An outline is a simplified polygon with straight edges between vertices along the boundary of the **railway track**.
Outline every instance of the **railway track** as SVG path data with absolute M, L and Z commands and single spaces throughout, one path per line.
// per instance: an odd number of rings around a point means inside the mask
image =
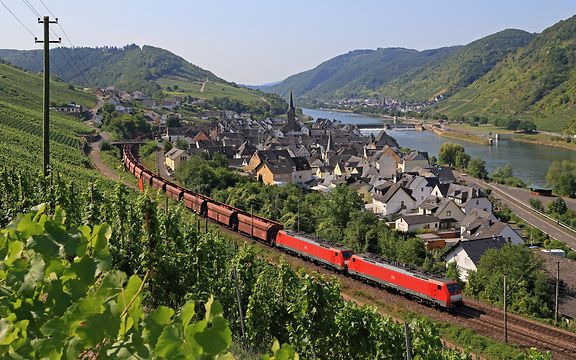
M 407 310 L 426 315 L 434 320 L 448 323 L 469 329 L 481 335 L 500 341 L 504 341 L 504 327 L 503 314 L 501 310 L 482 303 L 465 299 L 466 304 L 451 311 L 441 310 L 424 305 L 399 294 L 380 287 L 374 286 L 334 271 L 323 266 L 297 256 L 286 256 L 288 262 L 317 272 L 324 275 L 337 278 L 343 286 L 342 292 L 353 298 L 353 292 L 361 292 L 371 298 L 380 300 L 379 303 L 403 310 Z M 535 348 L 541 351 L 550 351 L 556 359 L 576 359 L 576 334 L 572 333 L 513 314 L 508 315 L 508 336 L 509 342 L 523 348 Z M 279 249 L 257 241 L 216 223 L 213 223 L 219 226 L 224 232 L 259 246 L 284 255 L 288 255 Z M 389 310 L 388 314 L 393 315 Z

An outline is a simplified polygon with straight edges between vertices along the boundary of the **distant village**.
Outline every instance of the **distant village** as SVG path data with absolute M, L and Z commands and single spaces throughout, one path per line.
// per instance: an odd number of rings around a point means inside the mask
M 159 102 L 149 99 L 142 93 L 119 93 L 112 89 L 103 89 L 97 95 L 121 113 L 133 113 L 136 101 L 149 122 L 162 128 L 161 137 L 163 142 L 185 142 L 186 149 L 175 147 L 165 153 L 165 165 L 170 173 L 177 171 L 194 155 L 204 153 L 211 156 L 217 153 L 225 155 L 231 168 L 249 175 L 267 185 L 278 186 L 293 184 L 312 191 L 328 192 L 342 184 L 355 189 L 364 201 L 366 210 L 374 213 L 391 228 L 406 233 L 413 233 L 424 241 L 429 250 L 450 247 L 444 258 L 447 263 L 456 262 L 462 280 L 466 280 L 469 271 L 476 270 L 480 257 L 489 249 L 502 247 L 507 243 L 524 244 L 519 229 L 497 219 L 493 213 L 493 205 L 481 189 L 458 183 L 450 168 L 431 163 L 427 153 L 415 150 L 401 151 L 399 144 L 383 129 L 375 136 L 364 136 L 355 124 L 343 124 L 337 120 L 319 119 L 311 123 L 305 123 L 296 116 L 296 110 L 291 96 L 286 117 L 255 119 L 250 114 L 231 111 L 209 111 L 199 116 L 205 122 L 189 125 L 166 127 L 168 116 L 182 117 L 178 110 L 184 100 L 176 98 Z M 99 120 L 97 115 L 93 120 L 97 125 Z

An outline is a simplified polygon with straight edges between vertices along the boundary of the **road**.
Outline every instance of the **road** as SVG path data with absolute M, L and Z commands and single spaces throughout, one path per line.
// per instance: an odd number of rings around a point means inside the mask
M 492 194 L 495 198 L 500 200 L 505 204 L 519 217 L 531 225 L 539 229 L 553 238 L 563 242 L 571 248 L 576 250 L 576 233 L 559 225 L 555 222 L 535 212 L 529 204 L 529 199 L 536 196 L 530 194 L 528 191 L 485 182 L 481 180 L 467 176 L 461 176 L 461 174 L 457 174 L 457 178 L 468 184 L 478 186 L 482 188 L 492 190 Z M 544 200 L 544 197 L 538 197 L 539 199 Z M 573 202 L 569 202 L 573 206 Z
M 98 171 L 105 176 L 115 181 L 120 179 L 113 171 L 104 164 L 100 157 L 100 149 L 102 141 L 109 141 L 109 135 L 104 132 L 99 132 L 100 136 L 100 140 L 96 142 L 90 144 L 91 150 L 89 156 L 91 162 Z
M 164 159 L 165 160 L 163 148 L 163 144 L 159 144 L 157 145 L 156 156 L 156 163 L 159 173 L 162 177 L 171 181 L 173 181 L 173 179 L 168 172 L 165 163 Z

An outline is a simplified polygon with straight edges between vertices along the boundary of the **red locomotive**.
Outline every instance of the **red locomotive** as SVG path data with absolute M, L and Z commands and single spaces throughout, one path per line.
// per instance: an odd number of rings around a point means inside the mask
M 276 239 L 276 247 L 298 254 L 306 258 L 329 266 L 341 271 L 345 271 L 347 267 L 349 259 L 353 255 L 353 251 L 342 247 L 334 246 L 293 231 L 287 230 L 280 230 Z
M 352 275 L 399 291 L 406 294 L 410 294 L 419 298 L 444 307 L 451 307 L 462 301 L 462 296 L 460 287 L 457 282 L 451 280 L 435 278 L 406 270 L 406 269 L 396 266 L 370 255 L 359 255 L 355 254 L 350 259 L 348 263 L 348 273 Z
M 396 266 L 370 255 L 355 255 L 352 250 L 330 244 L 303 234 L 288 230 L 283 230 L 283 225 L 275 221 L 261 217 L 219 202 L 200 194 L 181 187 L 149 171 L 140 164 L 133 154 L 131 145 L 125 145 L 123 149 L 124 155 L 124 163 L 127 169 L 146 184 L 166 192 L 167 196 L 177 201 L 182 201 L 186 207 L 204 217 L 249 237 L 305 258 L 366 281 L 397 290 L 405 294 L 409 294 L 423 300 L 443 307 L 450 308 L 462 302 L 462 296 L 460 287 L 457 282 L 445 279 L 435 278 Z

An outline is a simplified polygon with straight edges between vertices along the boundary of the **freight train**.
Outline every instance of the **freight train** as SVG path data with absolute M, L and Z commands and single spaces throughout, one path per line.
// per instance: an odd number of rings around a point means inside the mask
M 169 181 L 151 172 L 140 163 L 133 153 L 133 145 L 123 145 L 123 159 L 126 169 L 148 186 L 165 192 L 167 196 L 176 201 L 182 202 L 184 206 L 201 216 L 241 234 L 300 257 L 372 284 L 394 290 L 422 301 L 444 308 L 451 308 L 462 303 L 461 289 L 456 281 L 434 277 L 390 263 L 371 254 L 356 254 L 350 249 L 330 244 L 306 234 L 284 229 L 281 223 L 258 216 L 191 191 Z

